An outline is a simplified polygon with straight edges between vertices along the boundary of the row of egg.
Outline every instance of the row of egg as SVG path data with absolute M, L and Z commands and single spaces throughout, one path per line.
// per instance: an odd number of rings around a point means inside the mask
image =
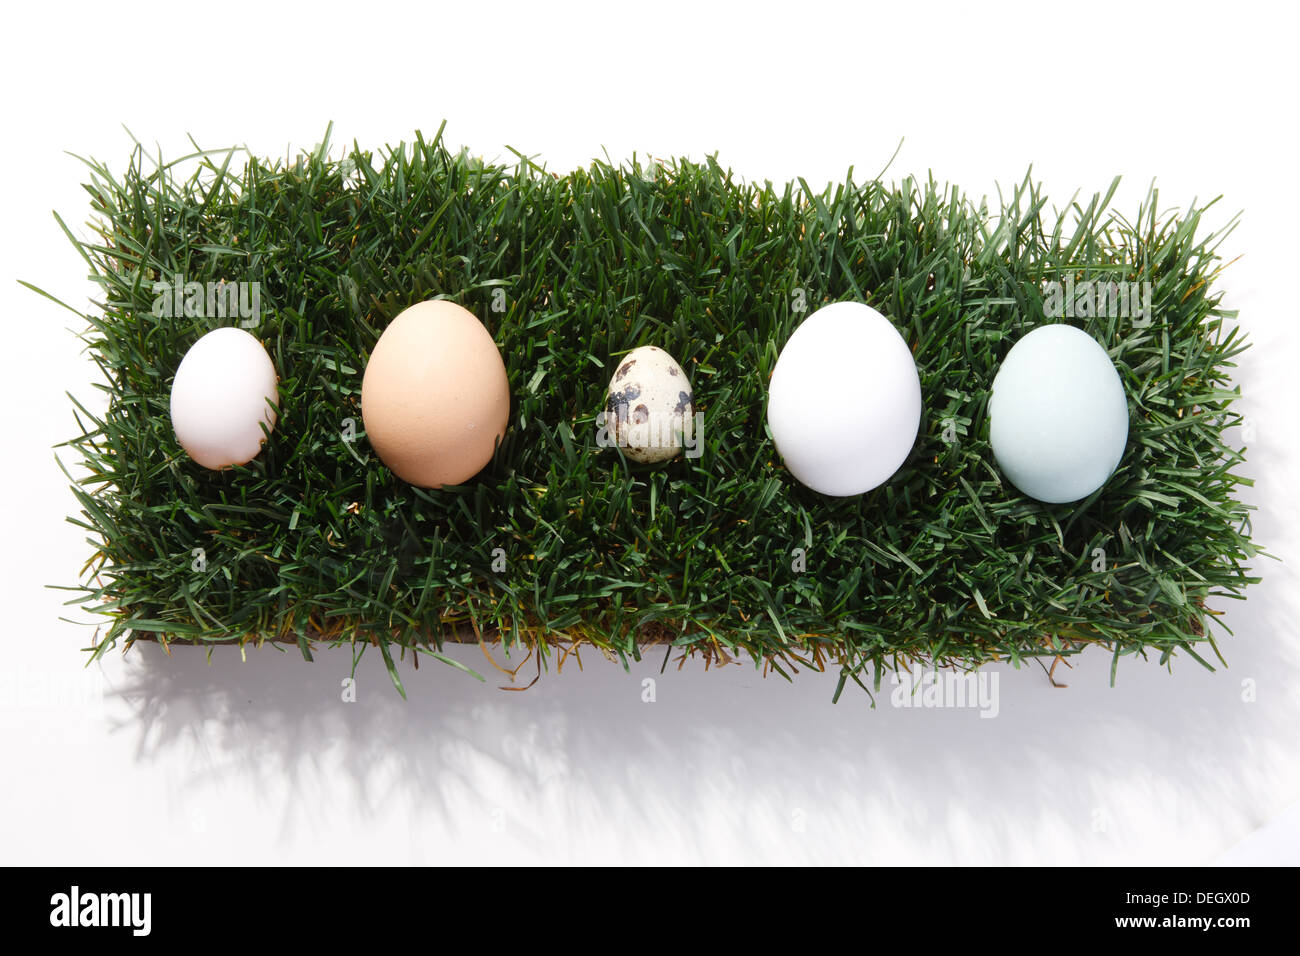
M 770 434 L 788 470 L 806 486 L 830 496 L 858 495 L 883 483 L 902 465 L 916 442 L 923 407 L 918 373 L 909 346 L 888 319 L 862 302 L 840 302 L 820 308 L 798 326 L 780 353 L 770 379 L 767 416 Z M 371 446 L 396 476 L 414 485 L 433 488 L 468 481 L 489 462 L 508 425 L 510 395 L 504 363 L 492 336 L 471 312 L 443 299 L 416 303 L 397 316 L 378 339 L 362 378 L 362 419 Z M 996 461 L 1012 484 L 1033 498 L 1054 503 L 1079 500 L 1100 488 L 1118 466 L 1128 437 L 1128 408 L 1121 381 L 1105 350 L 1083 330 L 1054 323 L 1034 329 L 1013 345 L 994 379 L 989 404 L 990 440 Z M 252 460 L 275 424 L 278 400 L 276 370 L 262 343 L 241 328 L 223 327 L 204 335 L 186 352 L 174 379 L 170 406 L 172 423 L 181 446 L 199 465 L 216 470 Z M 656 463 L 673 457 L 698 436 L 692 389 L 684 369 L 663 349 L 645 345 L 623 356 L 609 384 L 603 429 L 631 460 Z

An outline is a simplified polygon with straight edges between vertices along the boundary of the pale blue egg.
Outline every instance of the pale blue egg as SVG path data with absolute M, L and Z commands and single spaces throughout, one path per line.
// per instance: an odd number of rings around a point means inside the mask
M 1091 495 L 1107 481 L 1120 463 L 1127 441 L 1129 417 L 1126 397 L 1119 375 L 1103 347 L 1087 333 L 1071 325 L 1053 324 L 1033 329 L 1012 346 L 994 379 L 989 405 L 990 439 L 994 456 L 1005 477 L 1019 490 L 1036 499 L 1050 503 L 1073 502 Z

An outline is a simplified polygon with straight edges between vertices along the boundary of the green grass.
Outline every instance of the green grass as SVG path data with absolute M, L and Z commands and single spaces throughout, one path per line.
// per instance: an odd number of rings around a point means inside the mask
M 325 144 L 291 162 L 257 160 L 237 151 L 201 152 L 169 162 L 136 148 L 122 173 L 88 160 L 93 239 L 81 241 L 65 226 L 99 289 L 82 338 L 106 381 L 107 411 L 101 418 L 75 400 L 76 491 L 92 554 L 73 601 L 104 617 L 93 654 L 139 637 L 207 645 L 296 640 L 306 658 L 319 642 L 380 651 L 399 690 L 410 659 L 432 655 L 458 629 L 531 649 L 545 665 L 572 642 L 635 659 L 651 644 L 753 662 L 783 676 L 806 666 L 832 668 L 870 693 L 887 670 L 916 660 L 970 667 L 992 660 L 1056 659 L 1099 644 L 1114 655 L 1217 657 L 1218 598 L 1240 598 L 1249 582 L 1248 508 L 1235 498 L 1241 454 L 1223 436 L 1239 420 L 1229 374 L 1244 341 L 1220 305 L 1218 234 L 1200 235 L 1203 208 L 1165 214 L 1154 191 L 1130 219 L 1107 211 L 1113 191 L 1054 213 L 1030 176 L 993 208 L 931 181 L 760 184 L 743 182 L 715 160 L 603 164 L 556 176 L 523 156 L 499 165 L 448 150 L 435 138 L 331 160 Z M 1122 318 L 1076 320 L 1109 350 L 1130 397 L 1131 437 L 1119 470 L 1097 494 L 1074 505 L 1044 506 L 1002 481 L 988 446 L 987 393 L 999 362 L 1020 335 L 1044 321 L 1041 283 L 1066 277 L 1152 281 L 1156 316 L 1145 330 Z M 915 352 L 924 397 L 922 428 L 911 457 L 887 484 L 855 499 L 828 499 L 799 485 L 782 466 L 765 428 L 765 387 L 781 346 L 802 318 L 809 310 L 841 298 L 867 301 L 891 319 Z M 512 391 L 511 426 L 491 465 L 466 486 L 426 492 L 394 479 L 365 442 L 358 399 L 366 357 L 389 320 L 412 302 L 446 296 L 479 315 L 502 348 Z M 263 340 L 281 374 L 280 420 L 262 454 L 248 465 L 212 474 L 185 457 L 169 426 L 169 385 L 185 350 L 224 318 L 155 318 L 153 284 L 181 273 L 188 279 L 261 282 Z M 618 356 L 643 343 L 661 345 L 687 369 L 704 422 L 702 457 L 637 467 L 597 444 L 595 419 Z M 795 571 L 794 548 L 806 549 L 806 571 Z M 357 440 L 342 440 L 346 418 L 355 420 Z

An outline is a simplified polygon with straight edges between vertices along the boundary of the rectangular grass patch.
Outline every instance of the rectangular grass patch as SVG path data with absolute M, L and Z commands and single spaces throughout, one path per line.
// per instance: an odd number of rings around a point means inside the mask
M 439 135 L 373 153 L 356 145 L 332 159 L 326 143 L 287 162 L 226 150 L 166 160 L 136 148 L 122 165 L 89 160 L 90 238 L 64 226 L 98 287 L 93 307 L 82 315 L 84 344 L 102 372 L 107 409 L 76 397 L 69 469 L 91 551 L 73 601 L 103 619 L 92 653 L 143 638 L 173 644 L 296 643 L 308 660 L 313 646 L 341 644 L 383 655 L 394 681 L 453 639 L 527 647 L 542 665 L 588 645 L 624 662 L 648 651 L 746 660 L 777 674 L 827 667 L 870 692 L 888 671 L 917 661 L 968 668 L 990 661 L 1056 660 L 1097 644 L 1113 656 L 1219 658 L 1220 613 L 1251 582 L 1248 510 L 1236 497 L 1242 452 L 1224 437 L 1239 420 L 1230 373 L 1244 340 L 1220 301 L 1218 235 L 1201 228 L 1202 207 L 1164 214 L 1154 192 L 1127 218 L 1108 208 L 1113 191 L 1055 210 L 1029 176 L 992 207 L 932 181 L 846 181 L 824 188 L 743 181 L 715 160 L 627 161 L 554 174 L 523 155 L 498 163 L 447 149 Z M 861 300 L 890 318 L 911 349 L 922 379 L 923 421 L 912 455 L 888 483 L 862 496 L 832 499 L 803 487 L 785 470 L 765 427 L 765 390 L 779 351 L 797 324 L 821 304 Z M 988 446 L 988 387 L 1011 343 L 1049 319 L 1044 298 L 1066 283 L 1139 283 L 1151 293 L 1151 314 L 1063 316 L 1103 344 L 1120 373 L 1131 411 L 1128 445 L 1118 470 L 1096 495 L 1066 506 L 1029 500 L 1001 477 Z M 434 491 L 397 480 L 366 444 L 359 393 L 368 355 L 388 322 L 411 303 L 448 297 L 479 316 L 501 349 L 512 395 L 509 428 L 491 464 L 468 484 Z M 178 445 L 169 419 L 169 389 L 183 354 L 206 331 L 250 323 L 279 370 L 279 421 L 258 458 L 220 473 L 197 466 Z M 597 443 L 597 419 L 619 356 L 644 343 L 668 350 L 689 374 L 703 422 L 700 455 L 639 467 Z M 158 308 L 158 287 L 178 280 L 218 290 L 219 310 Z M 220 290 L 257 287 L 257 316 Z

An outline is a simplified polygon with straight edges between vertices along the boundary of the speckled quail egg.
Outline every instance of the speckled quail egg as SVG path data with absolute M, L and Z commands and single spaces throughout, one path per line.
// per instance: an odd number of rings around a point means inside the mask
M 679 454 L 693 435 L 694 412 L 692 386 L 680 365 L 669 353 L 655 346 L 642 346 L 626 354 L 618 364 L 609 385 L 606 406 L 606 428 L 627 458 L 640 463 L 655 463 L 668 460 Z

